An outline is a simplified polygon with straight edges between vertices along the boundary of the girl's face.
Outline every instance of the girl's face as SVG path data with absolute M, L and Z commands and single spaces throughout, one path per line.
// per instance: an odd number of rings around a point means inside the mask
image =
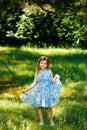
M 39 65 L 42 70 L 46 69 L 47 67 L 47 62 L 48 61 L 45 60 L 41 61 Z

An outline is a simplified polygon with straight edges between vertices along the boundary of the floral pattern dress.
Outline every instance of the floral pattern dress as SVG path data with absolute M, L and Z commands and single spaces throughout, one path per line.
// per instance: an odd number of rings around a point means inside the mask
M 62 85 L 61 81 L 58 79 L 56 79 L 53 83 L 51 80 L 51 75 L 50 77 L 51 73 L 51 70 L 47 69 L 45 70 L 41 70 L 39 73 L 38 79 L 37 83 L 35 87 L 29 91 L 21 95 L 21 97 L 20 97 L 22 101 L 26 102 L 28 105 L 32 106 L 43 107 L 47 107 L 55 105 L 57 103 L 58 103 L 60 97 L 60 93 Z

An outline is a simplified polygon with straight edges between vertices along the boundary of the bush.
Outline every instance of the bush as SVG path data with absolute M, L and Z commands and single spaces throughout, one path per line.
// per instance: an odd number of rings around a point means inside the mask
M 57 47 L 61 46 L 59 47 L 86 47 L 87 49 L 87 43 L 86 45 L 87 38 L 87 34 L 86 25 L 83 21 L 82 17 L 77 16 L 73 15 L 69 16 L 64 16 L 59 18 L 54 14 L 47 12 L 37 12 L 37 14 L 33 14 L 30 9 L 24 8 L 25 9 L 19 8 L 18 7 L 17 11 L 15 5 L 13 10 L 12 12 L 10 7 L 10 9 L 8 9 L 7 13 L 4 14 L 1 20 L 1 33 L 0 31 L 1 38 L 1 42 L 0 44 L 5 45 L 7 44 L 11 46 L 12 45 L 19 46 L 29 44 L 30 46 L 45 47 L 53 46 Z

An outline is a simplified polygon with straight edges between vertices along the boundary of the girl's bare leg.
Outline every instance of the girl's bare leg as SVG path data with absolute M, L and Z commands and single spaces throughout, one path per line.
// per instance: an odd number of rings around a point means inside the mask
M 53 121 L 53 111 L 51 107 L 48 107 L 48 111 L 50 119 L 50 121 L 51 125 L 55 125 Z
M 48 111 L 50 119 L 50 123 L 53 119 L 53 112 L 51 107 L 48 107 Z
M 40 124 L 43 125 L 44 124 L 43 117 L 42 107 L 38 107 L 38 112 L 40 120 Z

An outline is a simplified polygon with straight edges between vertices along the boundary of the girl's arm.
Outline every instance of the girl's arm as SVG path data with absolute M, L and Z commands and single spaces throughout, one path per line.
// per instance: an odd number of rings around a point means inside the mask
M 56 79 L 60 79 L 60 76 L 57 74 L 56 73 L 54 77 L 53 78 L 53 74 L 51 70 L 51 80 L 53 83 Z
M 22 93 L 25 93 L 35 87 L 35 86 L 37 82 L 37 77 L 36 74 L 33 82 L 27 89 L 23 90 L 22 89 Z

